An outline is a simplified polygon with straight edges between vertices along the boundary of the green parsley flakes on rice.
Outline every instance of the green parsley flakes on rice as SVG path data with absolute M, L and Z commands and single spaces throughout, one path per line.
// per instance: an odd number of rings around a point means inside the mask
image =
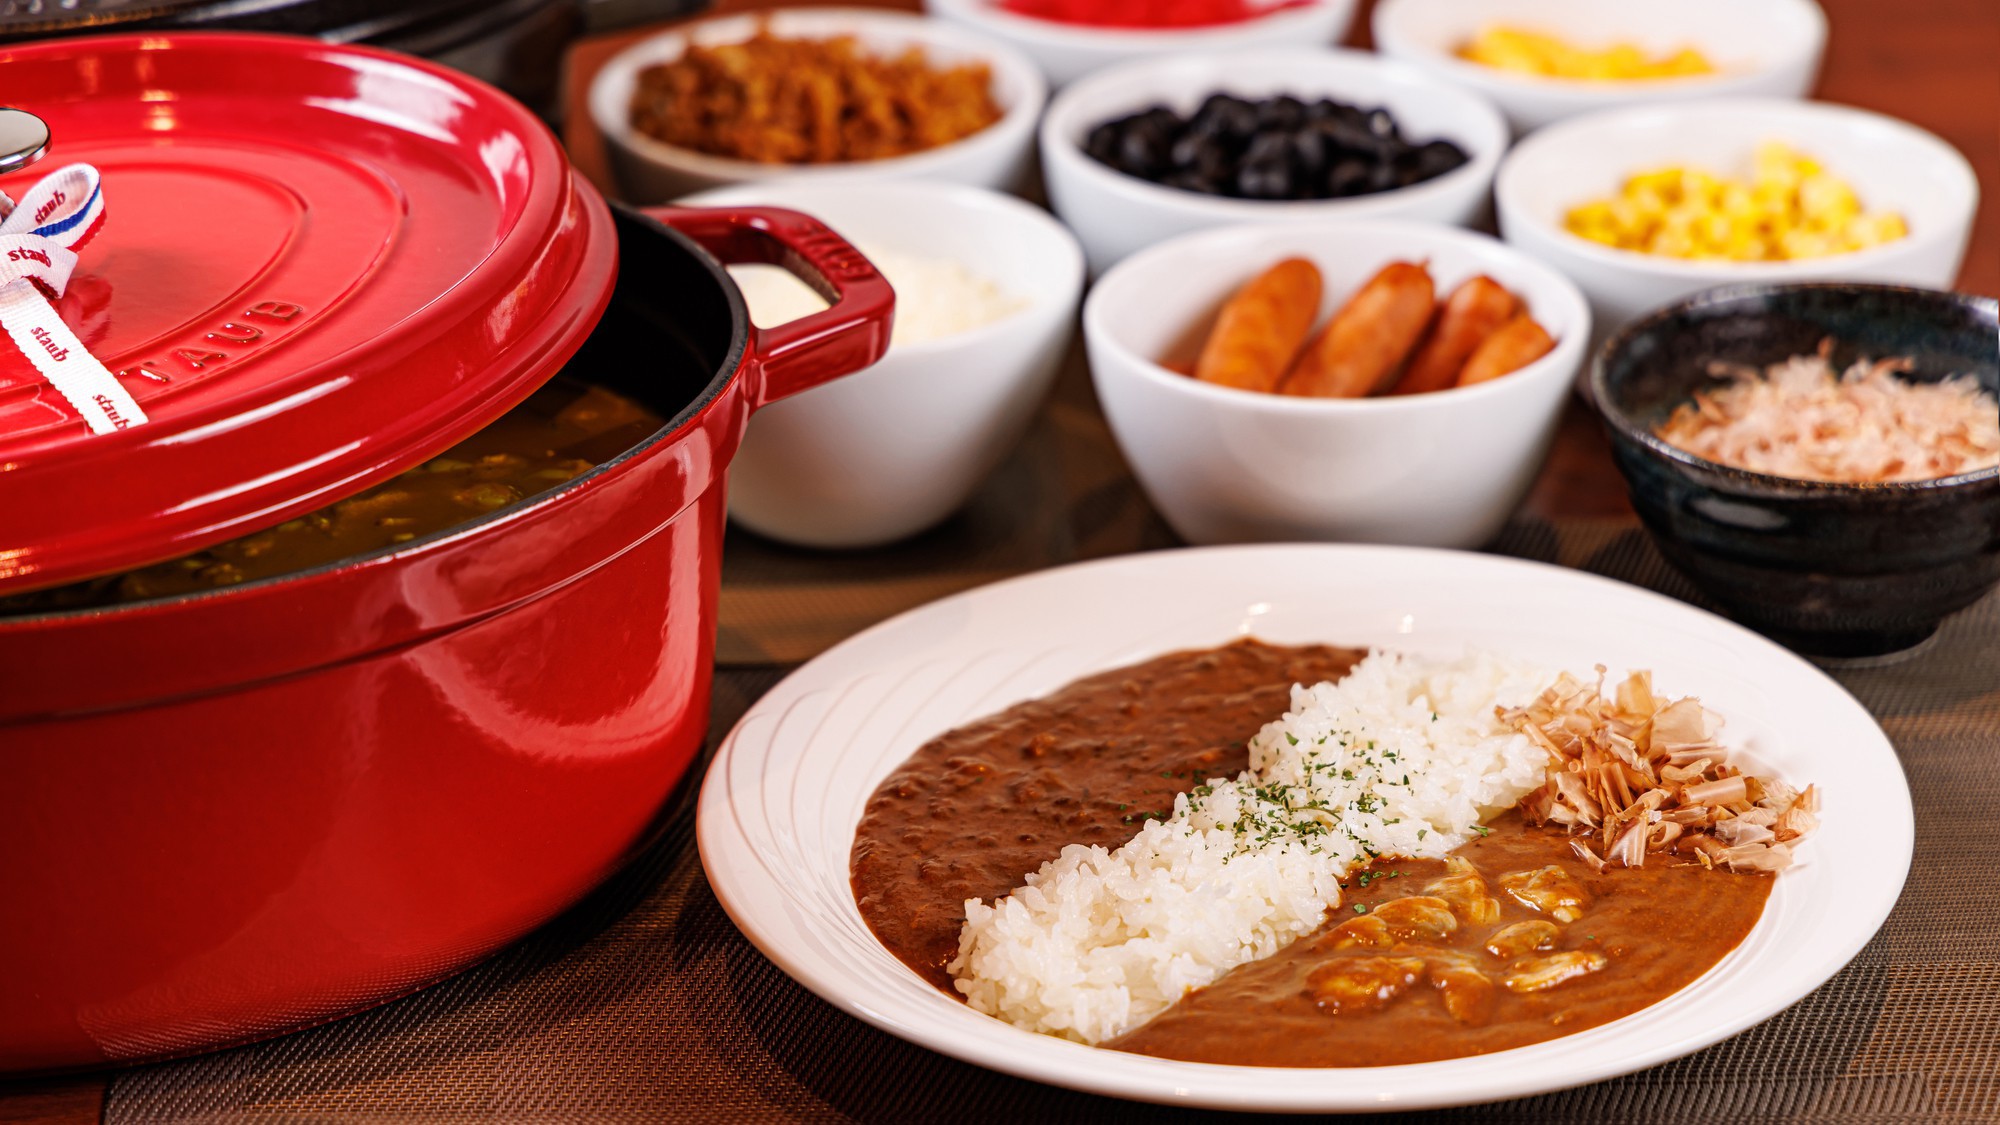
M 1482 820 L 1507 809 L 1542 783 L 1546 754 L 1499 721 L 1495 708 L 1524 706 L 1557 677 L 1553 671 L 1486 652 L 1444 662 L 1377 651 L 1338 682 L 1293 687 L 1290 711 L 1264 727 L 1249 743 L 1250 768 L 1234 779 L 1217 779 L 1179 796 L 1167 820 L 1151 819 L 1122 847 L 1071 845 L 993 905 L 969 899 L 958 955 L 947 968 L 971 1007 L 1024 1028 L 1094 1044 L 1136 1027 L 1237 965 L 1267 957 L 1320 926 L 1340 898 L 1339 878 L 1378 856 L 1441 857 L 1468 840 Z

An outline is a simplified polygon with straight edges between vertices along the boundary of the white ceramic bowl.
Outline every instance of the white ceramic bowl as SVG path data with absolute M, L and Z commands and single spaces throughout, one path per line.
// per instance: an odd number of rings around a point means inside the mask
M 1509 134 L 1499 112 L 1483 99 L 1407 65 L 1366 53 L 1340 50 L 1286 49 L 1181 56 L 1131 63 L 1094 74 L 1064 89 L 1051 103 L 1042 123 L 1040 142 L 1044 178 L 1052 206 L 1082 241 L 1093 276 L 1138 250 L 1185 232 L 1238 223 L 1287 224 L 1333 218 L 1402 218 L 1463 225 L 1478 219 Z M 1302 201 L 1265 201 L 1215 197 L 1154 184 L 1115 170 L 1087 155 L 1081 146 L 1097 124 L 1162 104 L 1187 115 L 1218 90 L 1256 99 L 1287 93 L 1309 100 L 1327 97 L 1368 108 L 1386 106 L 1412 140 L 1449 139 L 1466 151 L 1470 162 L 1442 176 L 1404 188 L 1345 199 Z
M 1184 236 L 1127 259 L 1100 280 L 1084 305 L 1084 330 L 1094 384 L 1118 443 L 1149 498 L 1182 537 L 1197 544 L 1257 541 L 1327 540 L 1455 547 L 1479 547 L 1495 535 L 1535 479 L 1590 336 L 1590 316 L 1581 292 L 1563 276 L 1482 234 L 1413 222 L 1367 221 L 1233 227 Z M 1559 343 L 1536 363 L 1488 383 L 1419 395 L 1351 400 L 1310 399 L 1216 387 L 1170 371 L 1153 362 L 1242 283 L 1288 255 L 1314 260 L 1324 277 L 1323 318 L 1391 260 L 1427 260 L 1441 297 L 1466 278 L 1484 272 L 1517 294 Z
M 1244 22 L 1202 28 L 1157 30 L 1089 27 L 1022 16 L 1001 9 L 991 0 L 925 0 L 925 9 L 935 16 L 970 27 L 989 37 L 1019 48 L 1039 65 L 1052 88 L 1058 88 L 1099 69 L 1142 58 L 1193 51 L 1223 51 L 1265 47 L 1335 44 L 1343 37 L 1354 13 L 1355 0 L 1320 0 Z
M 1828 22 L 1815 0 L 1669 0 L 1647 3 L 1598 0 L 1383 0 L 1373 15 L 1372 28 L 1378 50 L 1484 94 L 1497 104 L 1518 134 L 1574 115 L 1626 105 L 1733 96 L 1804 97 L 1813 87 L 1824 50 Z M 1658 54 L 1690 46 L 1702 51 L 1720 74 L 1638 82 L 1584 82 L 1515 74 L 1459 58 L 1456 51 L 1488 26 L 1505 25 L 1555 33 L 1583 47 L 1630 41 Z
M 953 513 L 1017 444 L 1044 397 L 1071 339 L 1083 276 L 1082 253 L 1070 233 L 1043 211 L 1010 196 L 958 185 L 917 182 L 789 181 L 739 185 L 690 198 L 691 206 L 770 204 L 811 213 L 851 240 L 912 256 L 953 260 L 1028 304 L 1002 319 L 957 335 L 895 346 L 873 367 L 766 407 L 754 418 L 730 467 L 729 512 L 742 527 L 788 543 L 823 548 L 854 548 L 890 542 L 922 531 Z
M 1964 157 L 1942 139 L 1893 118 L 1843 106 L 1776 99 L 1733 99 L 1614 110 L 1562 122 L 1525 138 L 1504 161 L 1494 187 L 1500 228 L 1506 241 L 1568 275 L 1590 295 L 1600 339 L 1648 310 L 1714 286 L 1740 282 L 1866 281 L 1949 289 L 1959 272 L 1978 202 L 1978 180 Z M 1630 174 L 1672 164 L 1696 164 L 1733 177 L 1746 177 L 1756 145 L 1767 139 L 1781 140 L 1815 158 L 1852 185 L 1867 208 L 1901 211 L 1911 231 L 1905 239 L 1853 253 L 1799 261 L 1746 263 L 1681 260 L 1613 249 L 1568 233 L 1561 224 L 1570 207 L 1616 193 Z
M 1036 66 L 1018 51 L 961 28 L 912 14 L 877 10 L 818 8 L 777 10 L 768 14 L 705 20 L 641 40 L 608 60 L 591 83 L 587 101 L 593 122 L 605 139 L 610 164 L 622 195 L 633 204 L 657 203 L 700 190 L 741 182 L 779 178 L 924 178 L 1010 191 L 1022 184 L 1031 162 L 1034 126 L 1046 100 L 1046 87 Z M 993 97 L 1004 114 L 999 121 L 975 134 L 938 148 L 880 160 L 818 165 L 767 164 L 713 156 L 660 142 L 633 129 L 629 107 L 641 70 L 681 56 L 689 42 L 711 45 L 747 40 L 766 19 L 775 36 L 821 38 L 852 35 L 865 48 L 891 54 L 916 46 L 936 65 L 983 61 L 991 68 Z

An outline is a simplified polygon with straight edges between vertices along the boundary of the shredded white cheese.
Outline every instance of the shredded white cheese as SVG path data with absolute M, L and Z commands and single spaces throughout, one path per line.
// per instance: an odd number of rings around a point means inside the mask
M 1026 302 L 1001 291 L 991 280 L 976 274 L 957 261 L 911 256 L 864 243 L 856 246 L 889 281 L 897 296 L 891 346 L 912 344 L 959 334 L 1001 319 L 1025 307 Z M 827 308 L 827 302 L 799 279 L 780 267 L 754 264 L 728 267 L 744 295 L 752 322 L 760 328 L 769 328 Z

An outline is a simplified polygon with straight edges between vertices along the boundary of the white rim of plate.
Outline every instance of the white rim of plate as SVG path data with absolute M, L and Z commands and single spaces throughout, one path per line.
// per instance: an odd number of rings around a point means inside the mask
M 795 671 L 756 703 L 725 739 L 703 782 L 696 833 L 705 870 L 723 908 L 751 942 L 789 976 L 843 1011 L 913 1043 L 1000 1072 L 1085 1091 L 1162 1104 L 1287 1111 L 1406 1111 L 1540 1094 L 1634 1072 L 1699 1050 L 1779 1013 L 1836 974 L 1878 930 L 1900 893 L 1914 848 L 1914 822 L 1906 780 L 1888 737 L 1853 697 L 1818 669 L 1758 635 L 1681 601 L 1596 575 L 1528 561 L 1424 548 L 1295 544 L 1183 549 L 1073 564 L 977 588 L 904 613 L 846 640 Z M 1088 674 L 1175 649 L 1219 644 L 1252 632 L 1276 643 L 1380 644 L 1448 656 L 1467 646 L 1501 648 L 1546 661 L 1654 668 L 1661 692 L 1698 695 L 1730 721 L 1723 738 L 1751 763 L 1823 789 L 1822 827 L 1778 881 L 1757 925 L 1741 945 L 1689 987 L 1629 1017 L 1537 1045 L 1481 1056 L 1394 1067 L 1294 1069 L 1188 1063 L 1103 1050 L 1023 1031 L 974 1011 L 918 978 L 872 937 L 852 897 L 847 860 L 862 803 L 885 775 L 932 735 Z

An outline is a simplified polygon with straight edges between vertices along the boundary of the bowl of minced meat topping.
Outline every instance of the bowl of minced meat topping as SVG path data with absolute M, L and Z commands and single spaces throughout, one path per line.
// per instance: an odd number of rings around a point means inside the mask
M 1006 190 L 1018 186 L 1027 169 L 1033 129 L 1047 94 L 1034 64 L 1017 51 L 958 27 L 901 12 L 797 9 L 766 14 L 704 20 L 641 40 L 608 60 L 591 83 L 589 106 L 622 191 L 631 203 L 653 203 L 728 184 L 773 178 L 920 177 Z
M 1876 658 L 1914 648 L 1932 635 L 1944 618 L 1984 597 L 2000 578 L 2000 301 L 1966 294 L 1877 285 L 1811 284 L 1729 287 L 1697 295 L 1629 325 L 1606 344 L 1592 372 L 1592 386 L 1635 508 L 1663 554 L 1724 612 L 1801 652 L 1824 659 Z

